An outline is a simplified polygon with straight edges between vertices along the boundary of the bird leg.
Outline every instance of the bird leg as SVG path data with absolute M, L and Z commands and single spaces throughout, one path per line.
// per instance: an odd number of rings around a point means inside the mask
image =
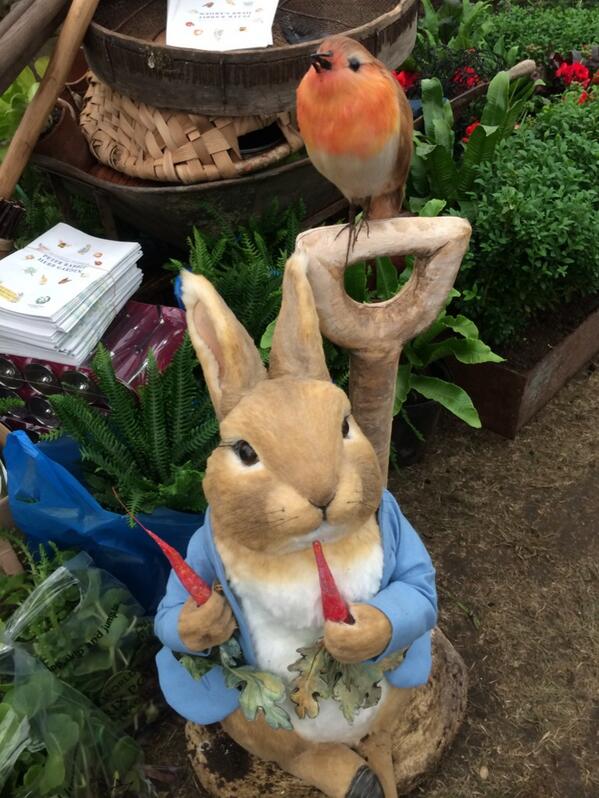
M 368 239 L 370 236 L 370 230 L 368 217 L 370 210 L 371 200 L 370 196 L 364 200 L 362 207 L 362 215 L 360 220 L 355 230 L 354 235 L 354 245 L 362 229 L 365 228 Z
M 348 212 L 349 222 L 341 228 L 335 237 L 335 240 L 347 230 L 348 232 L 348 242 L 346 254 L 345 265 L 347 267 L 349 260 L 349 256 L 356 239 L 356 224 L 355 226 L 356 206 L 350 201 Z

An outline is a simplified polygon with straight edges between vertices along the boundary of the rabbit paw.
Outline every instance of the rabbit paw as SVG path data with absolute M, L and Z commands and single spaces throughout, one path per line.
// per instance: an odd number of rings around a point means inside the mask
M 213 590 L 212 594 L 205 604 L 198 606 L 192 598 L 188 598 L 181 611 L 178 622 L 178 630 L 179 636 L 184 645 L 192 651 L 202 651 L 224 643 L 231 637 L 236 627 L 236 623 L 228 601 L 218 592 Z
M 367 766 L 362 766 L 356 773 L 345 798 L 384 798 L 384 793 L 380 781 L 374 772 Z
M 385 614 L 373 606 L 365 604 L 351 604 L 350 610 L 355 622 L 353 624 L 339 623 L 327 621 L 325 625 L 324 643 L 327 650 L 337 661 L 347 664 L 359 663 L 377 656 L 385 650 L 391 640 L 392 630 L 390 622 Z

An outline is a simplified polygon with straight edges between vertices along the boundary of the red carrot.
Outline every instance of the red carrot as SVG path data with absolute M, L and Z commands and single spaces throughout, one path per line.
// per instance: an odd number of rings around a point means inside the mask
M 312 545 L 315 556 L 318 572 L 320 584 L 323 613 L 325 620 L 346 623 L 353 623 L 354 621 L 347 605 L 344 601 L 339 591 L 324 555 L 321 543 L 315 540 Z
M 210 597 L 212 593 L 212 589 L 188 564 L 175 548 L 169 545 L 156 534 L 146 527 L 130 512 L 122 501 L 113 487 L 113 492 L 117 500 L 121 505 L 132 520 L 140 526 L 155 541 L 169 561 L 173 569 L 183 585 L 198 606 L 203 605 Z

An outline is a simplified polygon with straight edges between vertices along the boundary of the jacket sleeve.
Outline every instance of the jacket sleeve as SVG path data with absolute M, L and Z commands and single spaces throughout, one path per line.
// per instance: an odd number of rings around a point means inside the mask
M 395 550 L 385 554 L 393 559 L 391 574 L 387 585 L 367 603 L 377 608 L 386 615 L 392 625 L 392 635 L 389 645 L 374 661 L 378 661 L 392 653 L 407 647 L 435 626 L 437 618 L 437 600 L 435 584 L 435 571 L 430 557 L 418 534 L 397 508 L 397 526 L 393 536 Z
M 167 584 L 166 592 L 157 610 L 154 625 L 155 634 L 166 647 L 177 652 L 205 656 L 209 654 L 210 650 L 199 652 L 188 649 L 181 640 L 178 633 L 178 623 L 181 610 L 189 595 L 172 569 Z M 205 541 L 206 532 L 204 526 L 191 537 L 188 547 L 186 561 L 208 584 L 212 585 L 216 578 L 213 566 L 208 556 Z

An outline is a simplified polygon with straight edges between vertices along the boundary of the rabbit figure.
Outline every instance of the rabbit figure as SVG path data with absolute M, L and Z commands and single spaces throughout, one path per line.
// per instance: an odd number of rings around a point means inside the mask
M 436 622 L 435 574 L 428 552 L 390 494 L 384 490 L 376 453 L 353 419 L 348 396 L 331 382 L 326 366 L 315 303 L 308 279 L 306 256 L 298 252 L 289 259 L 284 276 L 282 305 L 275 329 L 268 373 L 251 338 L 206 278 L 184 273 L 183 292 L 189 330 L 220 424 L 221 441 L 208 460 L 204 486 L 209 505 L 204 525 L 192 536 L 186 560 L 207 582 L 223 586 L 198 608 L 172 572 L 155 621 L 155 632 L 164 645 L 157 658 L 161 687 L 169 704 L 185 718 L 201 724 L 218 722 L 237 743 L 258 757 L 272 761 L 331 798 L 392 798 L 397 795 L 391 756 L 391 732 L 414 688 L 427 682 L 431 666 L 431 632 Z M 259 711 L 252 721 L 241 711 L 239 690 L 227 685 L 222 667 L 215 666 L 197 680 L 177 659 L 180 654 L 205 656 L 235 634 L 247 664 L 291 682 L 290 664 L 298 660 L 298 650 L 323 639 L 327 652 L 340 663 L 378 663 L 405 649 L 404 661 L 385 670 L 379 702 L 361 709 L 350 723 L 333 697 L 321 701 L 317 716 L 300 718 L 288 696 L 284 702 L 294 729 L 272 728 Z M 324 621 L 318 575 L 312 546 L 319 539 L 331 571 L 353 617 L 353 624 Z

